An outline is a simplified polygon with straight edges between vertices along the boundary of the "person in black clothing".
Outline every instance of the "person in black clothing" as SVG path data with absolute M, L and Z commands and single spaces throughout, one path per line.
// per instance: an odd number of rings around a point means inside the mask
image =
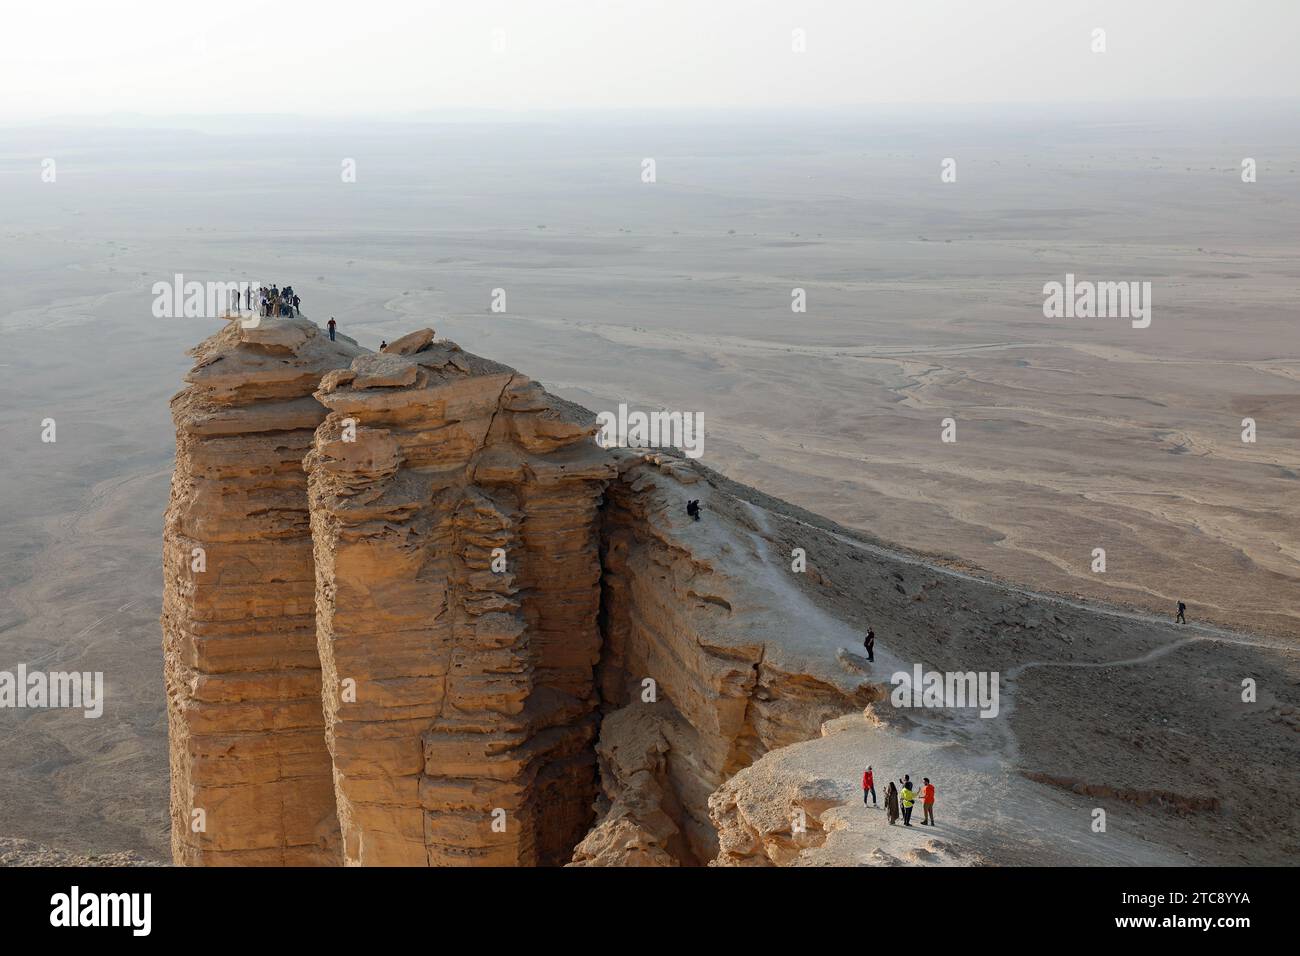
M 688 515 L 692 517 L 696 521 L 700 521 L 700 513 L 699 500 L 696 499 L 688 501 L 686 509 Z
M 292 296 L 293 312 L 295 316 L 300 316 L 300 298 L 296 293 Z
M 386 340 L 382 340 L 380 346 L 380 351 L 386 350 L 387 346 Z
M 330 340 L 335 342 L 336 332 L 336 321 L 332 316 L 327 324 Z
M 1177 606 L 1177 610 L 1176 623 L 1186 623 L 1185 616 L 1186 604 L 1180 600 Z
M 868 632 L 864 641 L 864 646 L 867 652 L 869 661 L 874 662 L 874 651 L 875 637 L 874 630 L 869 627 Z

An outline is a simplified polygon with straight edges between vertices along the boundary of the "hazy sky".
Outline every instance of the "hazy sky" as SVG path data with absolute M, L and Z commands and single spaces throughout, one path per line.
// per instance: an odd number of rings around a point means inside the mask
M 521 110 L 587 108 L 831 107 L 895 103 L 1028 102 L 1199 97 L 1288 97 L 1300 94 L 1300 0 L 821 0 L 457 0 L 226 0 L 220 3 L 174 0 L 14 2 L 0 13 L 0 119 L 11 121 L 65 114 L 294 112 L 321 115 L 391 114 L 425 110 Z M 1106 53 L 1092 53 L 1093 28 L 1105 29 Z M 806 53 L 792 52 L 792 30 L 806 31 Z

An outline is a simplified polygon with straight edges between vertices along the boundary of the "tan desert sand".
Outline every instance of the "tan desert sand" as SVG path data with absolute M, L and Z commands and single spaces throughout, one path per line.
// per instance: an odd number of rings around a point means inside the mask
M 1294 835 L 1295 817 L 1268 819 L 1262 793 L 1294 771 L 1295 640 L 1300 609 L 1295 230 L 1300 150 L 1292 119 L 1267 128 L 1242 115 L 1201 122 L 1170 113 L 1129 123 L 1112 117 L 1028 126 L 891 124 L 580 128 L 375 128 L 365 132 L 366 175 L 347 193 L 319 157 L 356 149 L 357 135 L 323 128 L 249 152 L 245 135 L 218 131 L 4 130 L 0 386 L 0 665 L 103 671 L 108 705 L 96 721 L 68 711 L 0 711 L 0 834 L 76 857 L 124 852 L 170 860 L 160 541 L 175 444 L 168 403 L 190 364 L 184 353 L 220 323 L 150 315 L 153 282 L 173 277 L 293 279 L 318 325 L 331 315 L 367 350 L 424 325 L 596 412 L 630 405 L 704 413 L 708 467 L 783 501 L 764 508 L 836 530 L 817 539 L 834 557 L 809 562 L 826 581 L 812 600 L 853 632 L 872 622 L 884 648 L 902 660 L 962 661 L 980 649 L 1008 676 L 1009 727 L 984 779 L 1033 792 L 1035 812 L 1072 827 L 1082 806 L 1119 807 L 1130 858 L 1269 861 Z M 765 768 L 786 759 L 813 778 L 827 840 L 799 858 L 814 862 L 867 823 L 856 812 L 859 746 L 907 756 L 932 730 L 842 724 L 832 733 L 761 757 L 735 781 L 762 792 Z M 1042 285 L 1066 275 L 1154 281 L 1153 324 L 1044 319 Z M 972 787 L 943 785 L 940 798 L 968 820 L 966 842 L 943 838 L 975 859 L 1054 859 L 1054 838 L 1018 832 L 983 846 L 992 811 Z M 922 577 L 985 595 L 924 622 L 881 603 L 900 592 L 860 570 L 884 546 L 914 599 Z M 782 555 L 797 524 L 737 507 L 735 517 Z M 45 150 L 77 157 L 48 188 L 28 168 Z M 634 177 L 646 140 L 665 145 L 653 190 Z M 1262 154 L 1260 182 L 1245 186 L 1237 173 L 1243 141 Z M 942 192 L 935 171 L 960 139 L 962 178 Z M 1260 683 L 1256 708 L 1228 708 L 1243 676 Z M 1019 628 L 1020 600 L 1063 616 Z M 883 830 L 882 853 L 904 860 L 911 846 Z M 1071 858 L 1095 860 L 1085 825 Z M 58 443 L 39 442 L 43 418 L 58 420 Z M 871 859 L 876 848 L 850 841 L 843 858 Z M 1188 601 L 1190 625 L 1170 626 L 1176 600 Z M 808 313 L 789 311 L 793 287 L 808 291 Z M 1241 442 L 1242 418 L 1257 419 L 1258 442 Z M 941 419 L 952 415 L 959 441 L 940 442 Z M 777 805 L 790 785 L 785 773 L 770 777 Z M 1095 547 L 1107 549 L 1106 573 L 1089 570 Z M 995 812 L 1016 821 L 1018 789 Z M 490 311 L 494 288 L 507 290 L 506 312 Z M 992 592 L 960 574 L 1007 583 Z

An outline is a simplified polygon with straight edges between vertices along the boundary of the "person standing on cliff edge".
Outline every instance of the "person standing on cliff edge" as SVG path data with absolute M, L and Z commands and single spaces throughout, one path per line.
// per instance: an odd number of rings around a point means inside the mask
M 330 341 L 336 341 L 336 321 L 332 316 L 327 323 Z
M 874 662 L 874 650 L 875 638 L 874 629 L 869 627 L 864 643 L 865 648 L 870 662 Z
M 869 792 L 873 805 L 878 807 L 878 804 L 874 787 L 874 774 L 870 764 L 864 773 L 862 783 L 864 794 L 864 807 Z

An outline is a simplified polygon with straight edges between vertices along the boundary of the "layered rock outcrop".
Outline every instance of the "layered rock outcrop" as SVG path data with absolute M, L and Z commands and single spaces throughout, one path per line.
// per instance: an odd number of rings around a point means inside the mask
M 330 411 L 308 459 L 318 581 L 317 616 L 325 712 L 347 863 L 402 865 L 477 864 L 532 865 L 564 863 L 588 826 L 595 786 L 593 669 L 600 656 L 598 508 L 605 485 L 615 472 L 610 456 L 592 443 L 590 415 L 550 397 L 525 376 L 442 343 L 424 341 L 408 356 L 388 353 L 360 358 L 346 371 L 328 374 L 316 396 Z
M 684 514 L 687 495 L 709 497 L 703 472 L 674 455 L 598 447 L 593 413 L 550 395 L 526 376 L 417 331 L 377 354 L 328 340 L 304 320 L 273 320 L 255 331 L 232 325 L 200 346 L 188 389 L 176 398 L 177 464 L 166 528 L 164 632 L 172 745 L 174 855 L 178 863 L 418 865 L 702 865 L 720 852 L 709 797 L 727 778 L 772 748 L 815 735 L 821 720 L 859 708 L 875 694 L 856 676 L 821 674 L 771 649 L 793 633 L 779 587 L 727 571 L 733 559 L 758 560 L 762 538 L 729 519 L 694 522 Z M 188 570 L 194 547 L 207 549 L 207 570 Z M 206 811 L 206 832 L 190 826 L 195 809 Z
M 172 839 L 174 861 L 194 865 L 335 865 L 341 860 L 330 764 L 320 703 L 320 665 L 316 648 L 315 581 L 303 459 L 327 410 L 312 395 L 326 371 L 348 365 L 361 350 L 347 341 L 332 342 L 308 322 L 277 322 L 246 329 L 235 321 L 193 351 L 196 361 L 186 388 L 171 400 L 177 435 L 176 465 L 165 519 L 163 629 L 170 743 Z
M 814 661 L 791 656 L 788 647 L 801 644 L 800 628 L 815 624 L 798 616 L 800 596 L 777 577 L 756 577 L 750 572 L 765 566 L 764 539 L 726 515 L 710 514 L 706 523 L 693 521 L 685 514 L 685 500 L 712 492 L 699 471 L 681 459 L 650 455 L 625 459 L 619 480 L 609 485 L 602 529 L 604 650 L 600 685 L 607 713 L 601 732 L 602 779 L 608 810 L 575 855 L 575 863 L 618 865 L 653 862 L 660 854 L 686 866 L 712 861 L 719 855 L 718 828 L 709 799 L 723 782 L 770 750 L 817 736 L 823 721 L 860 709 L 881 697 L 882 690 L 831 664 L 829 655 Z
M 418 330 L 375 354 L 290 318 L 245 330 L 235 322 L 198 347 L 188 387 L 173 400 L 178 452 L 165 528 L 163 635 L 171 744 L 173 857 L 180 864 L 719 866 L 1187 863 L 1189 846 L 1208 847 L 1206 860 L 1285 862 L 1287 844 L 1233 825 L 1232 788 L 1184 790 L 1187 739 L 1239 762 L 1256 779 L 1293 764 L 1293 649 L 1265 647 L 1248 635 L 1215 634 L 1007 587 L 883 545 L 670 453 L 598 447 L 592 413 L 549 395 L 527 377 Z M 938 828 L 891 827 L 858 788 L 867 764 L 878 782 L 931 778 L 939 787 Z M 893 678 L 920 669 L 976 681 L 977 702 L 887 700 Z M 1087 832 L 1099 802 L 1120 822 L 1104 839 L 1043 841 L 1042 832 Z M 1239 674 L 1260 674 L 1261 703 L 1240 701 Z M 857 652 L 868 626 L 881 633 L 871 661 Z M 699 521 L 685 509 L 692 498 L 704 505 Z

